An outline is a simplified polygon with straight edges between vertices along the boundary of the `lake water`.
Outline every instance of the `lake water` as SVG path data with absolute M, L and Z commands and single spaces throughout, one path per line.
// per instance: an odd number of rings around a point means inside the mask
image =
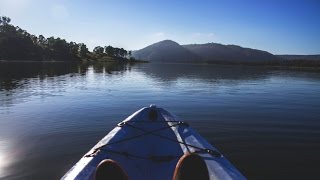
M 150 104 L 155 104 L 164 108 L 186 121 L 211 143 L 215 145 L 248 179 L 319 179 L 320 157 L 320 73 L 314 71 L 288 70 L 258 67 L 168 64 L 138 64 L 132 65 L 105 63 L 90 65 L 76 65 L 65 63 L 0 63 L 0 179 L 57 179 L 63 176 L 81 157 L 119 122 L 137 110 Z

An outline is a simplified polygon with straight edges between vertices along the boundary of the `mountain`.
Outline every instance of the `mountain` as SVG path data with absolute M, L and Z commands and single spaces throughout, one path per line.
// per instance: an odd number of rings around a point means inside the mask
M 268 52 L 254 49 L 239 47 L 241 46 L 231 45 L 225 45 L 214 43 L 209 43 L 205 44 L 197 44 L 183 45 L 183 47 L 194 53 L 198 55 L 202 58 L 202 60 L 209 63 L 212 62 L 220 62 L 241 63 L 245 63 L 243 62 L 252 63 L 260 63 L 264 62 L 277 61 L 279 58 Z
M 254 49 L 246 48 L 234 45 L 224 45 L 215 43 L 199 44 L 180 45 L 172 40 L 164 40 L 146 47 L 140 50 L 134 51 L 133 56 L 134 58 L 154 62 L 175 62 L 186 63 L 190 62 L 205 63 L 255 63 L 267 63 L 276 61 L 280 59 L 280 58 L 268 52 Z
M 132 55 L 137 59 L 146 60 L 146 61 L 155 62 L 178 62 L 182 63 L 189 62 L 189 63 L 194 62 L 198 62 L 202 59 L 199 56 L 191 52 L 177 43 L 171 40 L 164 40 L 146 47 L 142 49 L 137 51 L 133 51 Z

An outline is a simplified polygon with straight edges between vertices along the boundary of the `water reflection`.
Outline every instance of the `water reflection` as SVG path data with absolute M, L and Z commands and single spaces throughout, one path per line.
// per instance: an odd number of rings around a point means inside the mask
M 53 96 L 61 94 L 68 85 L 80 79 L 78 78 L 87 76 L 90 72 L 98 74 L 120 74 L 132 69 L 131 68 L 134 64 L 119 63 L 113 62 L 96 63 L 92 64 L 88 63 L 83 63 L 79 64 L 64 62 L 56 62 L 52 63 L 0 63 L 0 107 L 7 107 L 13 104 L 24 102 L 25 98 L 32 96 Z
M 51 77 L 55 77 L 59 76 L 68 75 L 72 78 L 78 76 L 86 76 L 88 72 L 92 69 L 95 74 L 121 74 L 134 68 L 139 72 L 143 73 L 146 77 L 154 78 L 154 81 L 171 84 L 180 79 L 190 79 L 209 83 L 224 80 L 229 80 L 233 83 L 244 81 L 259 80 L 263 80 L 268 79 L 269 76 L 277 74 L 306 78 L 319 78 L 319 73 L 306 71 L 288 70 L 266 67 L 234 66 L 230 66 L 187 64 L 160 64 L 154 63 L 130 64 L 110 62 L 89 64 L 87 63 L 76 64 L 72 63 L 0 63 L 0 91 L 9 92 L 12 90 L 19 88 L 28 87 L 28 84 L 33 83 L 27 79 L 39 80 L 39 83 L 43 83 Z M 303 72 L 309 72 L 306 74 Z
M 320 79 L 319 72 L 317 69 L 289 69 L 273 67 L 255 66 L 236 66 L 228 65 L 230 66 L 220 65 L 210 65 L 188 64 L 179 64 L 151 63 L 148 64 L 141 64 L 139 65 L 142 72 L 158 81 L 167 82 L 176 81 L 181 78 L 188 79 L 196 79 L 200 81 L 207 82 L 211 82 L 219 80 L 232 80 L 234 84 L 234 82 L 239 81 L 239 82 L 244 81 L 261 80 L 268 79 L 270 76 L 279 74 L 289 76 L 308 78 L 312 79 L 316 78 Z
M 10 143 L 3 139 L 0 139 L 0 178 L 4 177 L 9 173 L 6 170 L 6 168 L 10 165 L 12 160 L 14 159 L 9 152 L 10 152 Z
M 147 76 L 153 78 L 155 82 L 161 83 L 165 86 L 170 85 L 177 83 L 180 79 L 192 81 L 196 83 L 212 84 L 212 85 L 220 83 L 227 83 L 235 85 L 242 82 L 246 81 L 259 80 L 263 80 L 267 79 L 270 74 L 272 74 L 272 70 L 264 68 L 258 68 L 235 66 L 214 66 L 208 65 L 186 64 L 183 65 L 179 64 L 161 64 L 152 63 L 141 66 L 141 71 Z
M 103 73 L 112 74 L 115 72 L 122 72 L 126 70 L 130 70 L 132 65 L 133 64 L 118 63 L 114 62 L 96 63 L 92 64 L 86 63 L 77 64 L 65 62 L 56 62 L 52 63 L 0 63 L 0 90 L 4 90 L 9 91 L 18 88 L 28 83 L 27 82 L 19 83 L 27 78 L 37 78 L 41 81 L 44 81 L 46 78 L 51 77 L 61 76 L 63 75 L 70 74 L 70 77 L 77 76 L 85 76 L 88 71 L 88 67 L 93 67 L 95 73 Z
M 250 179 L 272 179 L 280 174 L 284 174 L 282 179 L 292 179 L 292 177 L 302 177 L 307 180 L 306 174 L 312 174 L 318 171 L 316 163 L 320 161 L 320 156 L 310 156 L 320 151 L 319 135 L 320 74 L 315 72 L 277 69 L 278 68 L 234 66 L 223 66 L 180 64 L 127 64 L 107 63 L 85 64 L 51 63 L 30 63 L 18 64 L 0 64 L 0 178 L 11 179 L 58 179 L 90 148 L 122 119 L 141 107 L 153 103 L 166 108 L 186 120 L 210 142 L 216 144 L 221 151 Z M 290 175 L 283 173 L 289 169 L 300 174 Z M 277 166 L 273 163 L 276 158 Z
M 202 87 L 199 89 L 194 89 L 195 93 L 203 90 L 202 88 L 208 84 L 212 87 L 227 84 L 234 86 L 247 82 L 262 81 L 269 81 L 271 76 L 276 76 L 300 78 L 307 78 L 313 80 L 320 79 L 320 73 L 315 72 L 288 70 L 266 67 L 232 66 L 199 65 L 195 64 L 161 64 L 153 63 L 131 64 L 111 62 L 99 63 L 92 64 L 88 63 L 75 64 L 73 63 L 58 63 L 0 63 L 0 108 L 9 107 L 14 104 L 22 103 L 28 98 L 32 96 L 41 98 L 60 95 L 68 89 L 74 88 L 87 88 L 86 84 L 94 82 L 97 86 L 100 81 L 107 81 L 103 77 L 115 75 L 119 77 L 125 73 L 129 73 L 126 77 L 133 76 L 130 82 L 126 82 L 129 87 L 132 82 L 143 84 L 147 81 L 154 82 L 153 87 L 164 88 L 172 87 L 176 85 L 181 86 L 187 85 L 185 87 L 192 85 Z M 78 83 L 83 85 L 79 87 L 74 86 Z M 124 83 L 123 87 L 118 88 L 126 88 Z M 135 73 L 130 73 L 133 69 Z M 113 78 L 108 80 L 114 81 Z M 139 77 L 143 79 L 138 80 Z

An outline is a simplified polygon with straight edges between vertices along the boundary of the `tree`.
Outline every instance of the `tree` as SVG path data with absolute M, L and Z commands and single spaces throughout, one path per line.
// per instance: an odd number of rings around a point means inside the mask
M 10 23 L 11 21 L 12 20 L 8 17 L 4 16 L 0 16 L 0 25 L 5 25 Z
M 114 48 L 114 51 L 113 56 L 118 57 L 120 56 L 120 48 Z
M 128 53 L 129 59 L 132 55 L 132 51 L 129 51 Z
M 95 52 L 96 54 L 100 54 L 99 55 L 104 53 L 104 48 L 100 46 L 98 46 L 94 48 L 93 52 Z
M 38 37 L 34 35 L 31 35 L 30 37 L 32 41 L 34 44 L 38 43 Z
M 82 58 L 87 57 L 88 49 L 86 45 L 82 43 L 78 44 L 74 42 L 67 42 L 65 39 L 52 37 L 47 38 L 42 35 L 36 36 L 29 33 L 25 30 L 17 26 L 10 24 L 11 20 L 9 17 L 4 16 L 0 16 L 0 59 L 11 60 L 57 60 L 70 61 L 79 60 Z M 122 48 L 116 48 L 109 45 L 105 47 L 98 46 L 94 48 L 93 52 L 97 54 L 104 54 L 104 51 L 108 56 L 115 57 L 120 57 L 124 58 L 127 57 L 128 53 L 129 52 Z M 128 55 L 131 55 L 130 51 Z
M 43 35 L 39 35 L 38 40 L 38 44 L 44 47 L 46 43 L 47 40 L 46 39 Z
M 79 46 L 79 56 L 82 57 L 86 57 L 87 53 L 88 53 L 88 49 L 84 43 L 80 43 Z
M 71 42 L 69 43 L 70 51 L 74 56 L 78 55 L 79 47 L 79 45 L 78 44 L 74 42 Z
M 0 16 L 0 32 L 2 37 L 13 37 L 18 35 L 17 32 L 18 26 L 17 28 L 10 24 L 9 24 L 11 20 L 10 18 L 4 16 Z
M 105 53 L 109 56 L 114 56 L 114 48 L 113 47 L 109 45 L 110 46 L 105 46 Z
M 125 56 L 126 58 L 127 52 L 125 49 L 122 48 L 120 49 L 119 50 L 119 56 L 124 58 Z

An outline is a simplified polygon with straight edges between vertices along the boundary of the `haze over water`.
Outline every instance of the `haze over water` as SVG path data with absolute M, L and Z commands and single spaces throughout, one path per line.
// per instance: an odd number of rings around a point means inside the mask
M 320 145 L 320 72 L 289 70 L 259 67 L 170 64 L 155 64 L 149 63 L 132 65 L 103 63 L 92 65 L 75 65 L 67 63 L 36 64 L 32 63 L 17 64 L 13 63 L 1 63 L 0 68 L 0 179 L 57 179 L 63 176 L 76 162 L 120 121 L 144 106 L 155 104 L 168 110 L 187 122 L 211 143 L 215 145 L 248 179 L 319 179 Z

